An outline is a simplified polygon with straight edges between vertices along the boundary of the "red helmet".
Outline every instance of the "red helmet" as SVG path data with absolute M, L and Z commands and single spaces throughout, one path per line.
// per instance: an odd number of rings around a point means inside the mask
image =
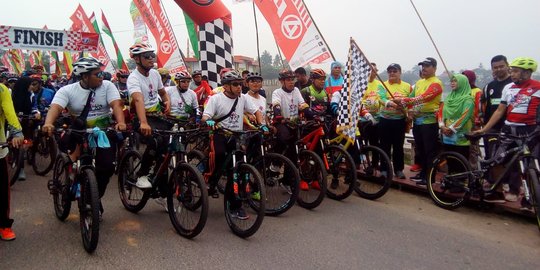
M 130 53 L 130 57 L 132 58 L 136 55 L 138 55 L 147 52 L 154 52 L 154 50 L 150 45 L 141 43 L 136 43 L 138 44 L 135 44 L 129 48 Z
M 186 71 L 183 71 L 176 73 L 174 77 L 175 80 L 192 79 L 191 78 L 190 74 Z
M 118 69 L 120 70 L 117 70 L 116 76 L 118 77 L 123 76 L 129 76 L 130 72 L 126 70 L 122 69 Z
M 310 77 L 313 79 L 326 78 L 326 74 L 324 70 L 320 69 L 312 69 L 310 73 Z
M 39 74 L 34 74 L 28 77 L 33 81 L 37 81 L 42 82 L 42 76 Z

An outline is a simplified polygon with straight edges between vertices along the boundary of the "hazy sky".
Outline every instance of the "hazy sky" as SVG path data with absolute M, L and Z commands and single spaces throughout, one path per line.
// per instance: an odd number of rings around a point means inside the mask
M 481 62 L 488 68 L 491 57 L 497 54 L 504 54 L 510 59 L 520 56 L 528 56 L 540 61 L 540 24 L 538 20 L 540 5 L 540 0 L 414 0 L 444 59 L 450 69 L 476 68 Z M 433 56 L 439 59 L 435 50 L 408 0 L 304 0 L 315 21 L 337 59 L 345 63 L 349 37 L 353 37 L 369 59 L 384 67 L 393 62 L 400 63 L 404 69 L 409 69 L 427 56 Z M 34 0 L 0 0 L 5 8 L 0 17 L 0 24 L 40 28 L 45 24 L 51 29 L 67 29 L 72 24 L 69 18 L 80 2 L 89 15 L 95 11 L 101 27 L 101 19 L 100 8 L 104 11 L 125 59 L 129 56 L 127 52 L 133 41 L 133 27 L 129 11 L 130 0 L 83 0 L 79 1 L 53 0 L 40 1 Z M 231 11 L 233 15 L 234 54 L 256 57 L 255 27 L 251 3 L 236 3 L 232 0 L 222 0 Z M 186 54 L 187 34 L 182 12 L 173 0 L 162 0 L 182 51 Z M 268 50 L 275 56 L 277 49 L 270 28 L 257 9 L 261 50 Z M 110 55 L 114 55 L 114 50 L 107 36 L 103 37 Z

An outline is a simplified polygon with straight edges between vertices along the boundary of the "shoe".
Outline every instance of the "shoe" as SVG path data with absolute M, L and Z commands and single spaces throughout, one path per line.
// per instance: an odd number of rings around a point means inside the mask
M 422 169 L 421 165 L 417 164 L 413 164 L 410 168 L 410 171 L 413 172 L 420 172 Z
M 466 191 L 465 188 L 461 187 L 457 187 L 456 186 L 452 187 L 448 190 L 450 194 L 451 193 L 464 193 Z
M 0 228 L 0 238 L 5 241 L 11 241 L 16 239 L 16 235 L 15 234 L 11 228 Z
M 280 172 L 280 167 L 273 164 L 272 163 L 269 167 L 269 169 L 271 172 L 278 173 Z
M 420 181 L 417 181 L 416 184 L 418 187 L 425 187 L 423 188 L 427 187 L 427 181 L 424 179 L 420 179 Z
M 240 208 L 236 210 L 232 210 L 231 209 L 230 214 L 232 218 L 236 218 L 241 220 L 245 220 L 249 219 L 249 215 L 247 215 L 243 208 Z
M 154 202 L 159 205 L 163 207 L 164 208 L 166 212 L 168 212 L 167 203 L 165 198 L 157 197 L 159 198 L 154 199 Z
M 509 202 L 516 202 L 518 199 L 518 195 L 511 193 L 504 193 L 504 199 Z
M 260 192 L 252 192 L 251 196 L 251 200 L 252 199 L 256 201 L 260 201 L 261 200 L 261 196 Z
M 404 173 L 402 172 L 404 171 L 399 171 L 395 172 L 395 177 L 397 177 L 399 179 L 406 179 L 406 177 Z
M 510 189 L 509 184 L 506 183 L 502 185 L 502 188 L 503 192 L 508 192 L 506 193 L 510 192 Z
M 22 168 L 19 173 L 18 177 L 18 181 L 24 181 L 26 180 L 26 176 L 25 173 L 24 168 Z
M 318 182 L 319 181 L 312 181 L 311 186 L 313 188 L 317 190 L 321 190 L 321 188 Z
M 152 185 L 149 180 L 148 176 L 141 176 L 137 178 L 136 187 L 137 187 L 141 189 L 145 189 L 152 188 Z
M 524 197 L 523 197 L 520 203 L 521 205 L 520 210 L 525 211 L 535 212 L 533 210 L 532 204 Z
M 502 193 L 497 192 L 489 194 L 484 197 L 484 201 L 490 203 L 505 203 L 505 197 Z
M 337 179 L 333 179 L 330 186 L 331 189 L 337 189 L 339 186 L 339 180 Z
M 219 194 L 216 187 L 214 186 L 209 186 L 208 189 L 208 195 L 212 197 L 213 198 L 219 198 Z
M 304 191 L 308 191 L 309 189 L 308 183 L 305 181 L 301 180 L 300 183 L 299 188 L 300 186 L 300 189 Z
M 104 210 L 101 202 L 100 202 L 99 217 L 99 222 L 102 222 L 103 220 L 103 214 Z
M 418 174 L 409 178 L 411 179 L 410 180 L 415 182 L 419 182 L 424 178 L 420 175 L 422 174 Z
M 279 183 L 279 186 L 283 189 L 290 195 L 292 195 L 292 191 L 289 185 L 283 184 L 284 183 Z

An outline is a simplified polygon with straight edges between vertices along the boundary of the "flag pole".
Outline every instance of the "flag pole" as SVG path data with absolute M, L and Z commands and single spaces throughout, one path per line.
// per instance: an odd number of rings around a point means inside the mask
M 276 48 L 277 46 L 278 53 L 280 60 L 282 68 L 283 69 L 285 69 L 285 67 L 283 59 L 279 46 L 277 42 L 277 40 L 275 40 Z
M 262 71 L 260 57 L 261 59 L 260 51 L 259 38 L 259 34 L 257 18 L 256 14 L 255 3 L 256 2 L 252 1 L 252 4 L 254 19 L 256 31 L 256 38 L 257 48 L 258 60 L 259 72 L 262 77 Z
M 414 3 L 413 0 L 409 0 L 412 5 L 425 30 L 433 45 L 444 67 L 448 76 L 450 76 L 450 74 L 445 62 L 442 56 L 429 31 Z
M 302 3 L 308 14 L 311 19 L 312 17 L 312 20 L 311 20 L 318 32 L 319 33 L 320 33 L 322 39 L 327 46 L 331 56 L 334 62 L 335 60 L 336 62 L 336 58 L 335 58 L 333 53 L 321 32 L 315 21 L 311 15 L 311 14 L 307 6 L 304 2 L 303 0 L 302 1 Z

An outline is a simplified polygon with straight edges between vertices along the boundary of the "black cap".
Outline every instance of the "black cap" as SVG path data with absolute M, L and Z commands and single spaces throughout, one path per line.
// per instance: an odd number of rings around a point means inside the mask
M 426 65 L 430 65 L 436 67 L 437 65 L 437 61 L 435 59 L 431 57 L 428 57 L 422 61 L 417 64 L 421 66 Z
M 401 70 L 402 70 L 400 65 L 396 63 L 393 63 L 389 65 L 386 70 L 388 71 L 392 69 L 396 69 L 401 72 Z

